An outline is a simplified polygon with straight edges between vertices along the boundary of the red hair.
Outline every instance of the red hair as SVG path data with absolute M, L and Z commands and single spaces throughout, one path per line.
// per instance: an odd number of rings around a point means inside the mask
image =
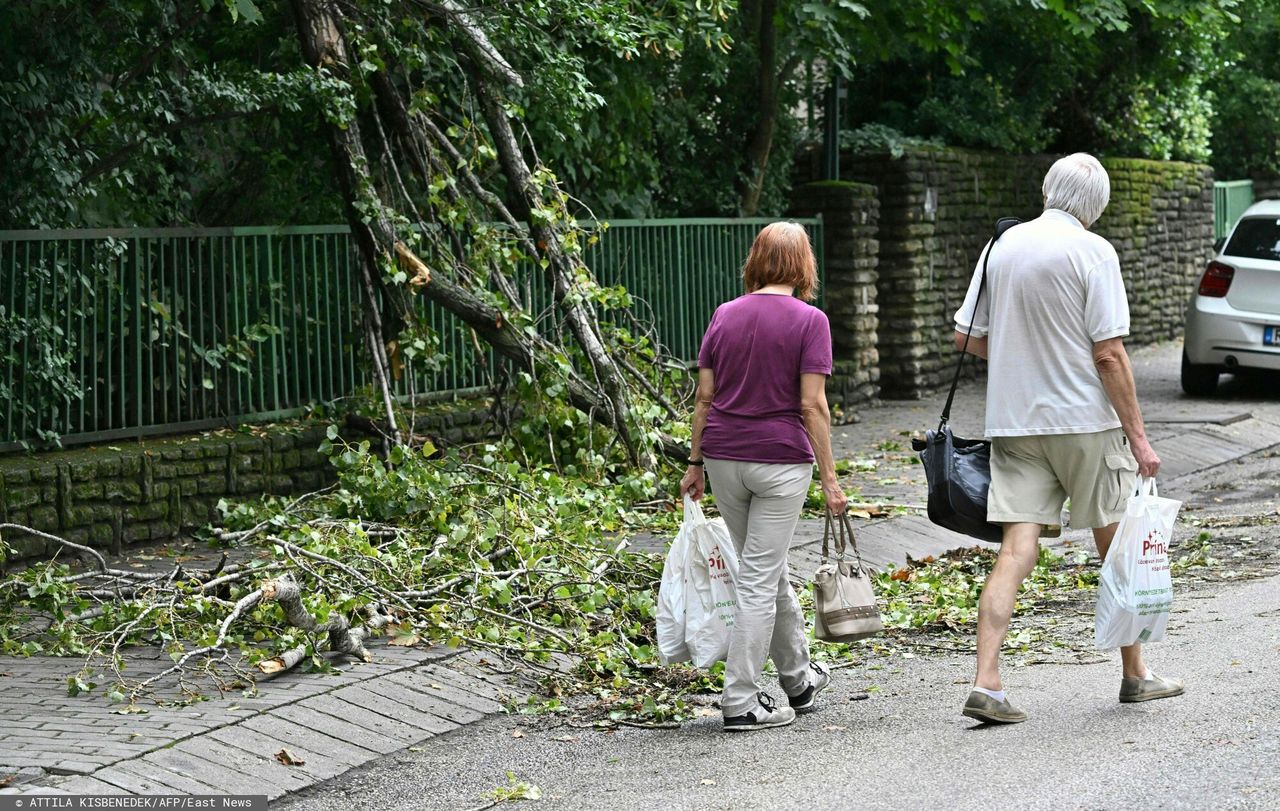
M 746 292 L 750 293 L 769 285 L 777 284 L 795 287 L 795 296 L 806 301 L 815 300 L 818 284 L 816 262 L 807 231 L 801 225 L 791 222 L 776 222 L 765 226 L 756 236 L 743 267 L 742 273 Z

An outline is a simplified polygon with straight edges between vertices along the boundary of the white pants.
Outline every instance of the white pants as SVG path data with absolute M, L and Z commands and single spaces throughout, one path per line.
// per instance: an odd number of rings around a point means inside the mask
M 770 464 L 705 458 L 706 470 L 717 503 L 739 556 L 737 591 L 738 607 L 725 669 L 722 711 L 726 717 L 742 715 L 758 708 L 759 683 L 766 657 L 774 659 L 782 688 L 789 696 L 799 694 L 808 686 L 810 657 L 803 614 L 789 581 L 788 552 L 813 473 L 813 464 Z

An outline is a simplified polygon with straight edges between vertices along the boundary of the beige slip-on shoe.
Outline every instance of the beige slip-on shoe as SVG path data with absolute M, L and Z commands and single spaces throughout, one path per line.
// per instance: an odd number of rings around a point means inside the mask
M 1021 723 L 1027 720 L 1026 713 L 1016 708 L 1007 700 L 999 701 L 988 695 L 975 690 L 970 693 L 962 711 L 963 715 L 986 723 L 1005 724 Z
M 1148 678 L 1144 679 L 1132 678 L 1122 678 L 1119 696 L 1119 702 L 1128 703 L 1140 702 L 1177 696 L 1182 695 L 1185 691 L 1184 683 L 1179 680 L 1162 678 L 1148 671 Z

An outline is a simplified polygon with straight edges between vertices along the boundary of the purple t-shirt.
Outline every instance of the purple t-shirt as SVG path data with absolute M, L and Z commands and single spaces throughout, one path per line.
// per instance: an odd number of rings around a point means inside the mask
M 699 367 L 713 370 L 716 389 L 701 444 L 703 454 L 714 459 L 785 464 L 811 462 L 815 458 L 801 416 L 800 377 L 801 373 L 831 374 L 832 348 L 828 318 L 821 310 L 789 295 L 749 294 L 718 306 L 703 338 L 698 361 Z

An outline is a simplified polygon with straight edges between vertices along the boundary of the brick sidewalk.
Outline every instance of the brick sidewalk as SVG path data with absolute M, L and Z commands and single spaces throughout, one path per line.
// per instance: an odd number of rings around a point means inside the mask
M 184 706 L 147 708 L 145 713 L 124 713 L 97 694 L 68 697 L 65 684 L 71 660 L 44 657 L 0 659 L 0 775 L 15 774 L 21 779 L 3 793 L 144 794 L 267 794 L 272 799 L 330 778 L 375 759 L 451 731 L 502 709 L 502 702 L 518 695 L 513 687 L 483 672 L 477 654 L 442 648 L 401 648 L 370 644 L 375 662 L 346 664 L 338 674 L 288 674 L 262 683 L 255 698 L 235 694 Z M 169 658 L 139 657 L 134 651 L 129 672 L 144 676 L 168 666 Z M 304 762 L 286 767 L 275 758 L 283 748 Z

